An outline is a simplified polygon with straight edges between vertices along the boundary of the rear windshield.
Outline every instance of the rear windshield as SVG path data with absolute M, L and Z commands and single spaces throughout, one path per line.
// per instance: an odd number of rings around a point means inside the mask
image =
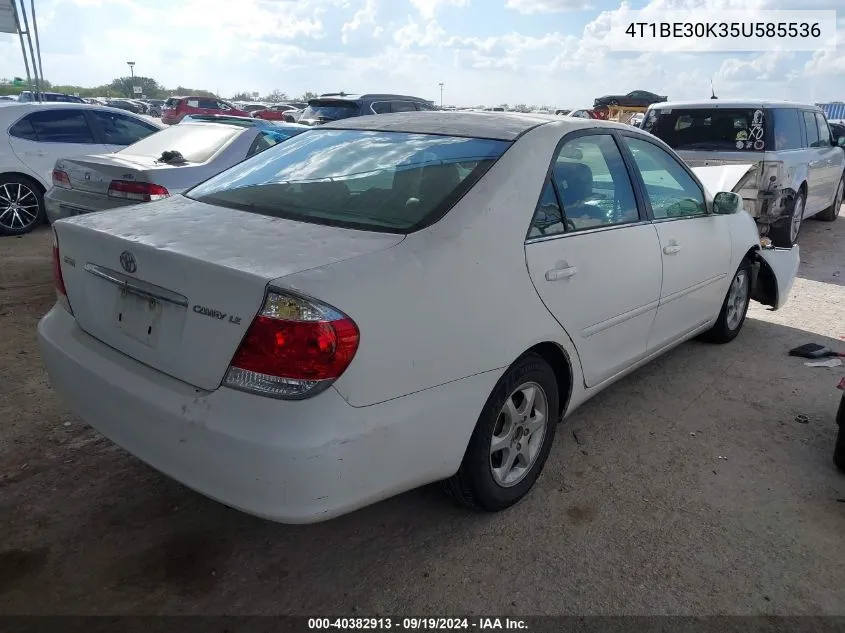
M 226 125 L 211 124 L 207 125 L 193 124 L 180 124 L 159 131 L 123 149 L 117 153 L 139 156 L 158 157 L 165 151 L 179 151 L 187 161 L 199 163 L 206 161 L 238 134 L 242 132 L 242 128 L 237 128 Z
M 212 204 L 270 216 L 359 229 L 408 234 L 435 222 L 482 176 L 510 145 L 507 141 L 393 132 L 354 130 L 326 130 L 317 128 L 299 135 L 245 161 L 199 185 L 186 194 L 190 198 Z
M 302 118 L 307 119 L 316 119 L 320 118 L 332 120 L 337 120 L 352 117 L 357 114 L 359 107 L 357 103 L 348 101 L 336 100 L 315 100 L 310 102 L 308 106 L 303 113 Z
M 641 128 L 661 139 L 675 150 L 746 151 L 765 151 L 769 143 L 768 138 L 766 117 L 762 109 L 754 108 L 718 108 L 682 109 L 662 108 L 650 110 Z

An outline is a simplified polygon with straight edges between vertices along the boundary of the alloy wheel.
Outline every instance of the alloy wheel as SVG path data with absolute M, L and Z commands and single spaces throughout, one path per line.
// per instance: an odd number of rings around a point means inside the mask
M 793 244 L 796 241 L 800 228 L 803 217 L 804 209 L 804 200 L 803 196 L 798 196 L 796 199 L 790 226 L 790 239 Z
M 502 487 L 511 487 L 523 480 L 535 463 L 543 445 L 548 414 L 548 399 L 542 387 L 534 382 L 527 382 L 516 388 L 505 401 L 494 426 L 490 448 L 490 468 L 495 482 Z
M 749 279 L 747 270 L 741 269 L 737 273 L 733 280 L 728 294 L 727 305 L 726 323 L 728 328 L 732 331 L 736 329 L 741 323 L 748 301 L 749 290 L 748 283 Z
M 33 190 L 25 184 L 14 182 L 0 185 L 0 225 L 6 228 L 16 232 L 26 229 L 37 221 L 39 213 L 39 205 L 38 200 Z

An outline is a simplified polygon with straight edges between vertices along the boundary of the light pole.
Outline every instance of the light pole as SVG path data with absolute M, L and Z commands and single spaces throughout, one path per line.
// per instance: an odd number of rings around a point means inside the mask
M 441 110 L 443 107 L 443 97 L 444 83 L 440 81 L 439 85 L 440 89 L 440 104 Z
M 134 96 L 134 70 L 135 62 L 133 61 L 128 61 L 126 62 L 130 69 L 131 76 L 132 82 L 131 80 L 130 98 Z

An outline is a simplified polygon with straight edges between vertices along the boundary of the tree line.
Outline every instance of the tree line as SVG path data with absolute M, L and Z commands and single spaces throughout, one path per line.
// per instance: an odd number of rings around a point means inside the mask
M 168 88 L 159 83 L 153 78 L 141 76 L 127 76 L 117 78 L 107 84 L 93 87 L 89 87 L 70 85 L 54 84 L 46 80 L 41 83 L 41 90 L 46 91 L 57 92 L 84 97 L 109 97 L 114 98 L 134 96 L 133 86 L 140 86 L 144 97 L 154 99 L 165 99 L 172 96 L 189 95 L 216 97 L 222 96 L 212 91 L 187 87 L 180 85 L 175 88 Z M 289 101 L 306 101 L 319 95 L 310 91 L 300 96 L 291 96 L 277 89 L 264 96 L 259 96 L 256 100 L 251 92 L 240 92 L 232 96 L 230 100 L 241 101 L 259 101 L 275 103 Z M 0 85 L 0 96 L 16 95 L 25 90 L 35 90 L 32 85 L 8 85 Z

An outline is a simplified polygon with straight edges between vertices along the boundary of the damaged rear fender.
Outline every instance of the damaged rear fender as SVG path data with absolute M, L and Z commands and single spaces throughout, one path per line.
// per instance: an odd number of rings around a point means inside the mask
M 799 255 L 799 246 L 795 245 L 791 248 L 776 248 L 758 249 L 754 251 L 753 258 L 752 292 L 751 297 L 762 304 L 768 306 L 773 310 L 777 310 L 785 304 L 795 280 L 800 260 Z

